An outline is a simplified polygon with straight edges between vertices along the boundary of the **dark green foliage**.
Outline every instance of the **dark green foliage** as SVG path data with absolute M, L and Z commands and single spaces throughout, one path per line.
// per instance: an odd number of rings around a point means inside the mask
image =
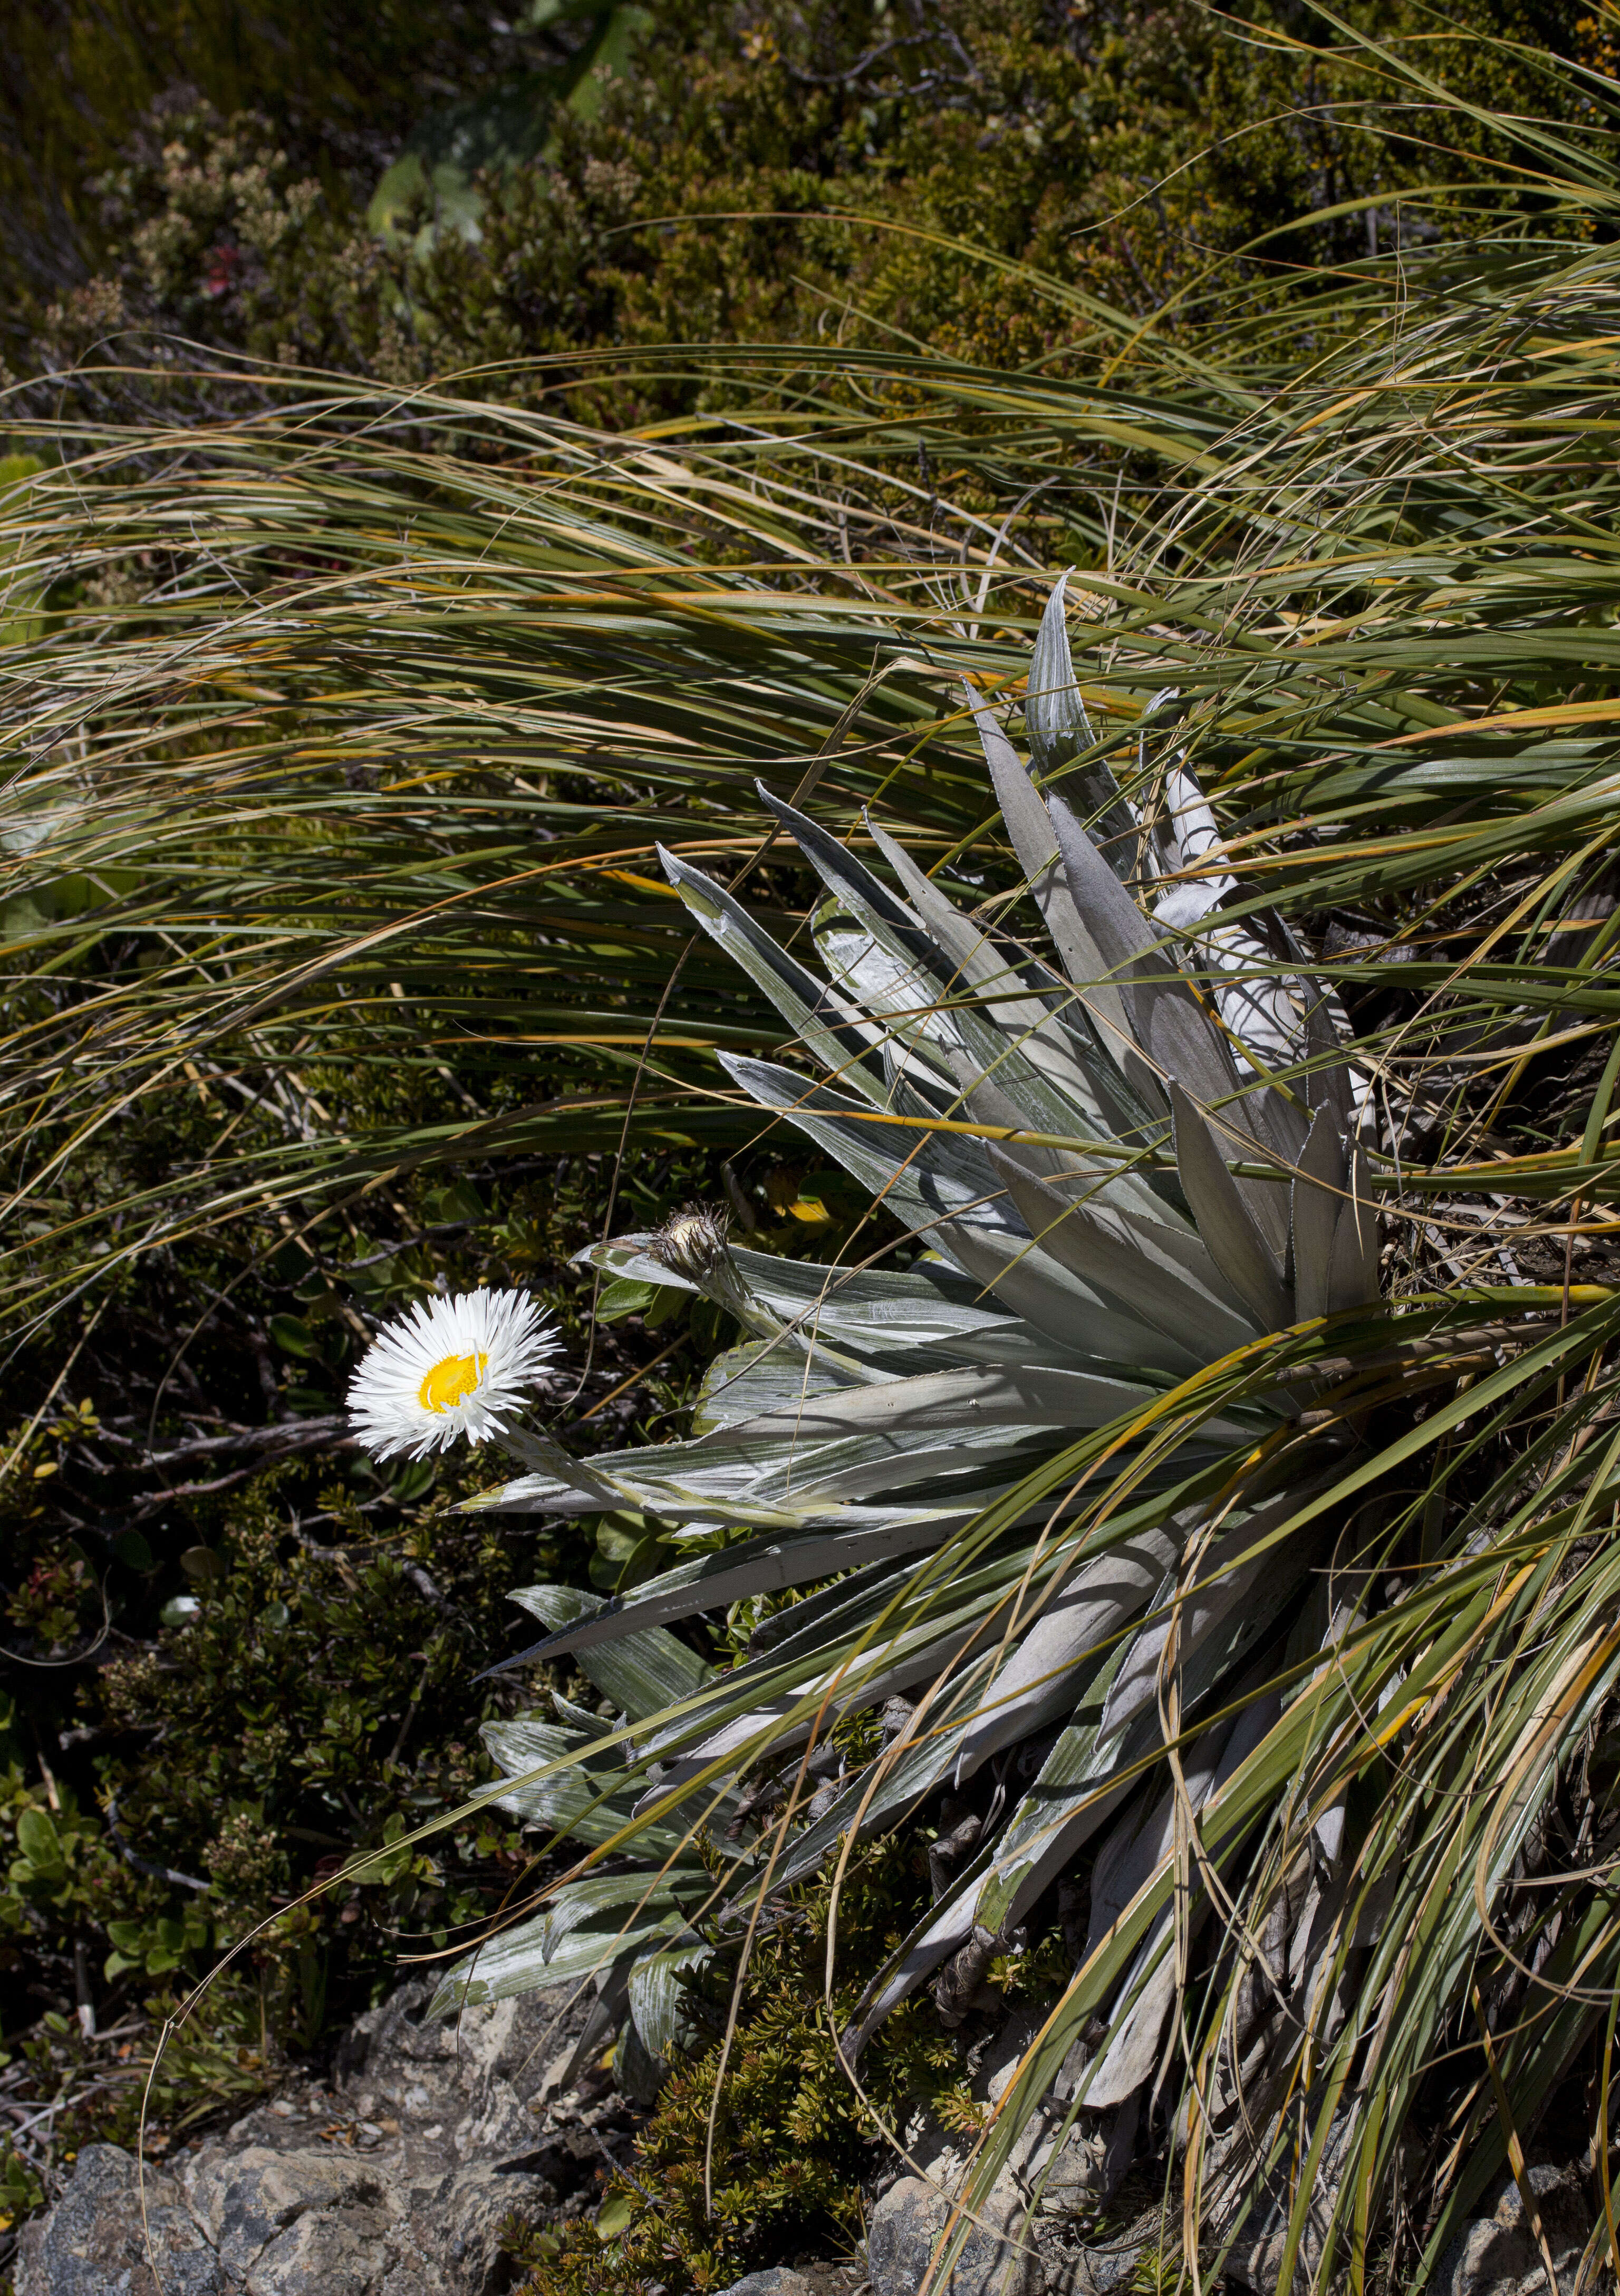
M 591 84 L 594 104 L 559 111 L 543 159 L 486 170 L 471 236 L 402 191 L 386 244 L 362 220 L 372 177 L 318 168 L 270 114 L 167 97 L 147 117 L 102 181 L 99 274 L 44 314 L 38 350 L 53 366 L 103 349 L 127 325 L 167 328 L 226 349 L 405 380 L 553 352 L 651 349 L 675 342 L 837 340 L 890 349 L 928 345 L 979 364 L 1018 366 L 1073 355 L 1092 336 L 1088 298 L 1173 331 L 1214 317 L 1234 283 L 1218 258 L 1245 248 L 1252 292 L 1287 292 L 1298 276 L 1354 263 L 1526 197 L 1516 170 L 1535 160 L 1506 123 L 1513 113 L 1593 124 L 1591 98 L 1536 65 L 1535 48 L 1599 53 L 1600 36 L 1569 0 L 1461 0 L 1441 20 L 1412 0 L 1364 0 L 1349 13 L 1359 33 L 1395 43 L 1462 100 L 1499 118 L 1418 104 L 1305 8 L 1264 0 L 1242 37 L 1193 1 L 925 0 L 898 14 L 870 0 L 763 1 L 745 12 L 709 3 L 653 10 L 626 72 Z M 631 385 L 601 400 L 624 420 L 672 402 Z M 509 375 L 472 388 L 522 394 Z
M 162 102 L 182 83 L 222 115 L 256 110 L 269 147 L 287 152 L 295 175 L 315 178 L 338 213 L 361 201 L 422 115 L 541 68 L 577 42 L 572 27 L 544 28 L 568 10 L 539 4 L 514 12 L 515 24 L 468 0 L 387 0 L 308 8 L 286 0 L 26 0 L 7 12 L 6 71 L 0 78 L 0 205 L 8 226 L 0 248 L 0 304 L 12 308 L 24 289 L 41 294 L 75 283 L 109 244 L 98 180 L 132 149 L 147 149 L 163 121 Z
M 480 1701 L 468 1681 L 503 1634 L 514 1547 L 446 1512 L 461 1478 L 441 1475 L 436 1504 L 362 1513 L 352 1478 L 312 1490 L 309 1477 L 283 1465 L 214 1505 L 184 1505 L 192 1545 L 168 1569 L 114 1571 L 106 1593 L 118 1620 L 58 1729 L 49 1726 L 60 1697 L 10 1704 L 0 1818 L 9 1882 L 0 1897 L 0 1958 L 5 2030 L 30 2024 L 42 1988 L 94 2013 L 91 2034 L 37 2032 L 29 2047 L 47 2059 L 94 2061 L 94 2028 L 147 2037 L 162 2008 L 251 1933 L 164 2067 L 153 2106 L 159 2133 L 219 2101 L 221 2084 L 198 2061 L 224 2055 L 227 2091 L 261 2087 L 287 2052 L 317 2046 L 328 2019 L 353 2013 L 392 1970 L 399 1932 L 442 1936 L 495 1902 L 524 1865 L 513 1829 L 482 1819 L 431 1858 L 400 1850 L 365 1887 L 298 1902 L 357 1849 L 384 1846 L 426 1814 L 460 1802 L 486 1773 L 477 1722 L 510 1706 L 512 1693 L 496 1685 Z M 102 2095 L 76 2117 L 77 2131 L 129 2132 L 144 2063 L 125 2048 L 125 2066 L 101 2064 Z M 32 1610 L 34 1622 L 63 1627 L 84 1567 L 56 1537 L 24 1590 L 57 1588 L 58 1614 Z M 162 1583 L 190 1588 L 164 1605 L 160 1625 L 152 1611 Z M 31 1609 L 12 1601 L 12 1636 Z

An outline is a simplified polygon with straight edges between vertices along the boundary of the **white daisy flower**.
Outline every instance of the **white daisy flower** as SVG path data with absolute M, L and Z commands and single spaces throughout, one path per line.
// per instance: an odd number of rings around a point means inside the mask
M 539 1305 L 525 1292 L 481 1290 L 451 1298 L 421 1301 L 400 1321 L 382 1330 L 364 1357 L 349 1386 L 347 1401 L 356 1431 L 374 1459 L 403 1453 L 416 1460 L 463 1437 L 476 1444 L 503 1431 L 521 1406 L 536 1371 L 558 1352 L 559 1341 Z

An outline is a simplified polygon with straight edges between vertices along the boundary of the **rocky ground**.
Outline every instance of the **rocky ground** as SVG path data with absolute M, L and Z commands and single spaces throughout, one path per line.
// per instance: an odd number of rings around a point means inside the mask
M 501 2237 L 506 2218 L 560 2222 L 594 2208 L 610 2163 L 629 2161 L 640 2112 L 574 2061 L 585 2005 L 559 2017 L 554 1996 L 496 2005 L 446 2025 L 421 2021 L 429 1988 L 410 1983 L 357 2023 L 340 2047 L 330 2082 L 300 2085 L 140 2175 L 133 2155 L 110 2144 L 86 2146 L 61 2200 L 22 2234 L 16 2296 L 502 2296 L 512 2276 Z M 1150 2198 L 1133 2225 L 1103 2239 L 1080 2198 L 1084 2162 L 1057 2161 L 1033 2241 L 1019 2235 L 1027 2196 L 1016 2164 L 983 2211 L 944 2296 L 1125 2296 L 1158 2241 L 1158 2210 Z M 909 2159 L 881 2174 L 869 2195 L 864 2259 L 801 2263 L 747 2276 L 728 2296 L 917 2296 L 962 2164 L 960 2152 L 925 2113 L 905 2132 Z M 1518 2188 L 1507 2177 L 1452 2247 L 1432 2284 L 1436 2296 L 1542 2296 L 1547 2278 Z M 1527 2172 L 1562 2296 L 1569 2296 L 1594 2220 L 1581 2169 L 1541 2162 Z M 1014 2020 L 978 2067 L 974 2086 L 992 2101 L 1024 2045 Z M 1264 2258 L 1246 2276 L 1264 2290 Z
M 17 2296 L 489 2296 L 505 2282 L 500 2229 L 508 2215 L 568 2217 L 596 2203 L 600 2171 L 634 2139 L 634 2109 L 610 2092 L 592 2094 L 589 2083 L 559 2093 L 584 2008 L 559 2021 L 555 1996 L 470 2011 L 459 2024 L 421 2021 L 429 1988 L 414 1983 L 360 2020 L 341 2046 L 330 2085 L 295 2087 L 225 2130 L 210 2134 L 140 2177 L 133 2156 L 110 2144 L 86 2147 L 61 2201 L 21 2236 Z M 143 2202 L 152 2262 L 143 2240 Z

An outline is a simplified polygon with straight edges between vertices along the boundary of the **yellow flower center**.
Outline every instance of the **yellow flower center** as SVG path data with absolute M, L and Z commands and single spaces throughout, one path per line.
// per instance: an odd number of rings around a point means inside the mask
M 419 1399 L 423 1408 L 442 1414 L 476 1390 L 483 1376 L 489 1358 L 485 1352 L 446 1357 L 430 1370 L 420 1385 Z

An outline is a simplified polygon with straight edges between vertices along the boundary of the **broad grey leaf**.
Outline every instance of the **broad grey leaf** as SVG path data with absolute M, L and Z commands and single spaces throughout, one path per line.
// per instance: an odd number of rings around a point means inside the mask
M 894 840 L 871 823 L 871 832 L 928 928 L 964 980 L 984 1000 L 983 1010 L 1063 1099 L 1072 1103 L 1082 1121 L 1080 1127 L 1110 1137 L 1118 1126 L 1117 1070 L 1097 1049 L 1076 1051 L 1072 1035 L 1053 1015 L 1048 1001 L 1062 985 L 1045 965 L 1027 967 L 1035 987 L 978 927 L 961 914 Z M 1111 1184 L 1116 1188 L 1140 1189 L 1133 1175 L 1128 1181 Z
M 454 1966 L 442 1981 L 425 2014 L 431 2020 L 449 2012 L 599 1978 L 657 1948 L 680 1926 L 679 1915 L 670 1912 L 660 1920 L 627 1932 L 615 1928 L 576 1930 L 548 1962 L 543 1950 L 547 1915 L 541 1915 L 493 1938 Z
M 756 1538 L 720 1552 L 704 1554 L 643 1583 L 628 1606 L 613 1604 L 503 1660 L 503 1667 L 585 1649 L 629 1633 L 790 1586 L 800 1585 L 932 1546 L 978 1513 L 981 1502 L 976 1497 L 967 1503 L 937 1508 L 917 1506 L 840 1510 L 837 1529 Z
M 1158 2069 L 1176 1993 L 1173 1909 L 1165 1907 L 1150 1931 L 1112 2015 L 1109 2042 L 1079 2093 L 1087 2111 L 1112 2110 L 1140 2087 Z M 1116 1864 L 1109 1864 L 1111 1841 L 1100 1849 L 1093 1871 L 1091 1923 L 1084 1956 L 1088 1957 L 1125 1906 L 1174 1851 L 1176 1793 L 1167 1792 Z M 1183 1762 L 1187 1805 L 1192 1816 L 1222 1787 L 1264 1736 L 1280 1711 L 1280 1700 L 1273 1694 L 1256 1699 L 1239 1716 L 1216 1724 L 1201 1736 Z M 1231 1855 L 1217 1862 L 1217 1871 L 1229 1870 L 1233 1861 Z M 1194 1908 L 1193 1920 L 1208 1909 L 1205 1897 Z M 1194 1895 L 1201 1893 L 1195 1867 Z
M 1203 1363 L 1224 1355 L 1256 1336 L 1256 1330 L 1197 1232 L 1186 1235 L 1162 1222 L 1150 1224 L 1068 1201 L 1054 1188 L 1021 1168 L 1021 1153 L 990 1146 L 990 1161 L 1007 1185 L 1015 1208 L 1045 1256 L 1111 1295 L 1175 1344 L 1184 1359 Z
M 1039 1066 L 1028 1059 L 1018 1040 L 1025 1029 L 1010 1032 L 994 1022 L 974 987 L 922 926 L 843 845 L 791 808 L 767 797 L 767 801 L 828 885 L 889 954 L 896 965 L 895 994 L 914 1005 L 926 1001 L 922 992 L 926 983 L 942 1010 L 941 1042 L 957 1041 L 986 1074 L 994 1075 L 1020 1111 L 1019 1124 L 1065 1136 L 1085 1126 L 1084 1111 L 1051 1086 Z
M 1187 1354 L 1159 1331 L 1131 1315 L 1028 1240 L 994 1238 L 964 1222 L 948 1220 L 939 1223 L 939 1242 L 969 1274 L 977 1277 L 997 1300 L 1067 1350 L 1100 1361 L 1148 1367 L 1179 1375 L 1186 1370 Z
M 634 1721 L 689 1697 L 716 1677 L 715 1671 L 683 1644 L 662 1628 L 649 1628 L 593 1648 L 582 1663 L 593 1684 Z M 578 1589 L 552 1585 L 540 1585 L 513 1590 L 511 1598 L 554 1632 L 600 1616 L 605 1607 L 602 1599 Z
M 596 1711 L 576 1705 L 554 1687 L 551 1693 L 552 1705 L 564 1726 L 579 1732 L 591 1740 L 612 1734 L 612 1722 Z
M 1342 1031 L 1332 998 L 1312 976 L 1305 976 L 1303 1024 L 1307 1070 L 1305 1084 L 1306 1101 L 1313 1109 L 1325 1105 L 1333 1111 L 1339 1133 L 1346 1135 L 1352 1130 L 1353 1102 L 1350 1076 L 1343 1056 L 1342 1036 L 1348 1033 L 1346 1024 Z
M 552 1898 L 545 1911 L 542 1933 L 543 1956 L 549 1964 L 570 1932 L 588 1923 L 601 1929 L 607 1915 L 629 1912 L 634 1926 L 642 1926 L 684 1902 L 702 1899 L 710 1887 L 705 1869 L 698 1866 L 681 1870 L 675 1878 L 645 1870 L 612 1875 L 591 1874 L 560 1888 Z
M 574 1264 L 588 1267 L 620 1279 L 697 1294 L 698 1285 L 654 1258 L 647 1248 L 652 1241 L 651 1232 L 624 1236 L 586 1246 L 574 1256 Z
M 905 1486 L 907 1516 L 986 1505 L 994 1491 L 1028 1469 L 1069 1428 L 1093 1428 L 1150 1409 L 1166 1389 L 1168 1374 L 1155 1379 L 1148 1358 L 1160 1344 L 1156 1334 L 1142 1332 L 1141 1380 L 1122 1376 L 1119 1361 L 1079 1365 L 978 1364 L 897 1379 L 883 1378 L 802 1402 L 697 1439 L 606 1457 L 623 1505 L 687 1526 L 715 1523 L 788 1530 L 829 1526 L 847 1518 L 851 1503 L 874 1501 Z M 526 1511 L 552 1503 L 539 1479 L 527 1476 L 473 1502 L 479 1511 Z M 1204 1447 L 1244 1441 L 1265 1422 L 1246 1409 L 1243 1417 L 1211 1417 L 1189 1440 Z M 1093 1327 L 1105 1322 L 1104 1310 L 1087 1308 Z
M 1120 984 L 1128 1022 L 1163 1094 L 1175 1079 L 1204 1104 L 1220 1106 L 1223 1121 L 1238 1134 L 1255 1135 L 1254 1122 L 1241 1103 L 1240 1081 L 1230 1053 L 1187 981 L 1166 956 L 1163 937 L 1154 931 L 1060 799 L 1053 797 L 1051 808 L 1070 891 Z M 1287 1247 L 1285 1206 L 1276 1215 L 1277 1234 L 1270 1239 L 1280 1260 Z M 1268 1211 L 1261 1205 L 1256 1212 L 1264 1228 Z
M 862 922 L 847 919 L 830 898 L 822 905 L 814 931 L 814 942 L 833 983 L 865 1013 L 880 1017 L 888 1054 L 912 1070 L 919 1069 L 918 1054 L 925 1055 L 923 1067 L 934 1067 L 960 1041 L 947 998 L 936 992 L 931 969 L 896 958 Z M 837 1064 L 819 1058 L 837 1074 Z
M 1358 1139 L 1350 1160 L 1351 1199 L 1340 1207 L 1330 1253 L 1327 1288 L 1330 1313 L 1375 1301 L 1379 1296 L 1379 1231 L 1377 1211 L 1370 1193 L 1369 1164 L 1364 1149 Z
M 630 1970 L 628 1993 L 630 2013 L 637 2033 L 649 2055 L 666 2063 L 673 2062 L 690 2036 L 691 2021 L 685 2011 L 685 1980 L 696 1975 L 714 1959 L 714 1948 L 691 1932 L 684 1932 L 658 1951 L 637 1960 Z
M 1058 1738 L 1032 1785 L 1015 1808 L 989 1857 L 976 1866 L 970 1886 L 954 1891 L 876 1977 L 844 2044 L 854 2054 L 901 2002 L 982 1924 L 996 1933 L 1012 1925 L 1052 1879 L 1108 1821 L 1135 1782 L 1127 1773 L 1137 1751 L 1133 1736 L 1102 1745 L 1097 1726 L 1120 1653 L 1117 1652 L 1086 1691 L 1084 1708 Z
M 1312 1523 L 1279 1542 L 1275 1536 L 1323 1485 L 1320 1476 L 1272 1499 L 1220 1531 L 1196 1561 L 1190 1591 L 1180 1605 L 1176 1648 L 1183 1711 L 1280 1611 L 1298 1587 L 1321 1550 L 1325 1533 L 1320 1523 Z M 1160 1669 L 1173 1624 L 1171 1585 L 1167 1585 L 1154 1614 L 1132 1641 L 1111 1688 L 1102 1725 L 1105 1737 L 1123 1729 L 1142 1710 L 1156 1707 Z M 1223 1631 L 1231 1620 L 1238 1623 L 1233 1636 Z
M 868 1062 L 883 1033 L 861 1019 L 858 1010 L 836 996 L 830 988 L 783 951 L 733 897 L 714 881 L 659 846 L 659 857 L 689 911 L 717 943 L 763 990 L 795 1033 L 829 1070 L 874 1105 L 882 1104 L 880 1080 Z
M 1000 1462 L 1033 1458 L 1064 1425 L 1107 1423 L 1095 1420 L 1026 1419 L 1012 1406 L 970 1414 L 954 1429 L 920 1407 L 915 1421 L 871 1422 L 852 1431 L 832 1417 L 833 1406 L 937 1381 L 1004 1377 L 1010 1367 L 996 1365 L 937 1374 L 843 1392 L 836 1398 L 811 1397 L 799 1406 L 710 1434 L 691 1444 L 656 1446 L 659 1463 L 622 1480 L 632 1505 L 680 1522 L 805 1526 L 852 1501 L 871 1500 L 904 1484 L 919 1503 L 929 1496 L 917 1487 L 937 1477 L 946 1480 L 935 1499 L 943 1501 L 953 1480 L 971 1473 L 981 1484 Z M 1103 1405 L 1072 1392 L 1051 1397 L 1054 1408 L 1101 1409 Z
M 705 1373 L 691 1420 L 693 1435 L 700 1437 L 794 1405 L 802 1398 L 846 1390 L 858 1382 L 823 1349 L 815 1348 L 814 1329 L 806 1334 L 806 1350 L 750 1340 L 715 1356 Z
M 1263 1332 L 1286 1329 L 1294 1320 L 1292 1303 L 1283 1284 L 1280 1264 L 1250 1212 L 1248 1196 L 1240 1192 L 1209 1125 L 1176 1079 L 1170 1082 L 1178 1173 L 1194 1218 L 1218 1269 L 1244 1301 Z
M 1056 831 L 1047 808 L 988 707 L 969 688 L 968 693 L 998 803 L 1017 857 L 1055 946 L 1110 1058 L 1123 1070 L 1133 1042 L 1117 980 L 1075 903 L 1060 866 Z
M 1068 573 L 1063 573 L 1054 584 L 1044 608 L 1029 664 L 1025 709 L 1025 726 L 1032 752 L 1043 774 L 1079 746 L 1092 747 L 1094 738 L 1076 677 L 1065 611 Z
M 942 1218 L 953 1216 L 995 1233 L 1021 1234 L 996 1204 L 1002 1191 L 994 1182 L 981 1144 L 953 1136 L 862 1119 L 854 1113 L 854 1104 L 827 1088 L 770 1063 L 723 1054 L 721 1063 L 750 1096 L 787 1118 L 855 1175 L 904 1224 L 929 1237 Z
M 787 1756 L 805 1745 L 814 1733 L 823 1738 L 839 1719 L 944 1677 L 972 1658 L 970 1626 L 966 1635 L 960 1628 L 947 1634 L 904 1636 L 860 1653 L 852 1663 L 822 1672 L 794 1691 L 782 1693 L 712 1730 L 696 1746 L 670 1756 L 663 1774 L 640 1794 L 636 1811 L 677 1807 L 675 1798 L 720 1758 L 731 1757 L 745 1767 L 765 1754 Z M 648 1751 L 657 1753 L 660 1741 L 655 1739 Z M 699 1792 L 714 1792 L 714 1780 Z
M 1080 1566 L 1023 1629 L 985 1693 L 981 1712 L 968 1728 L 956 1766 L 955 1783 L 958 1787 L 995 1751 L 1072 1713 L 1092 1677 L 1106 1661 L 1110 1639 L 1145 1607 L 1176 1557 L 1177 1544 L 1166 1530 L 1155 1529 Z
M 952 1063 L 958 1082 L 962 1112 L 986 1129 L 1011 1132 L 1038 1131 L 1043 1128 L 1009 1098 L 993 1073 L 983 1070 L 959 1048 Z M 1029 1141 L 1021 1144 L 1021 1152 L 1032 1168 L 1046 1176 L 1061 1170 L 1074 1162 L 1073 1153 Z M 987 1153 L 997 1143 L 986 1141 Z
M 1125 1378 L 1040 1364 L 972 1366 L 844 1390 L 834 1396 L 812 1397 L 718 1435 L 688 1445 L 657 1447 L 662 1450 L 680 1450 L 690 1463 L 742 1446 L 757 1450 L 781 1439 L 806 1447 L 819 1442 L 840 1443 L 858 1433 L 893 1435 L 938 1432 L 963 1439 L 980 1428 L 1098 1427 L 1149 1400 L 1154 1390 Z
M 1303 1019 L 1304 988 L 1294 974 L 1279 972 L 1277 955 L 1247 922 L 1207 917 L 1193 938 L 1215 974 L 1215 1001 L 1241 1063 L 1246 1053 L 1254 1056 L 1251 1065 L 1272 1073 L 1291 1067 L 1305 1051 Z M 1267 1111 L 1275 1113 L 1274 1098 L 1258 1095 Z
M 1167 867 L 1178 873 L 1201 871 L 1198 882 L 1211 902 L 1217 900 L 1237 882 L 1231 875 L 1208 865 L 1223 850 L 1223 841 L 1214 813 L 1183 757 L 1165 775 L 1165 798 L 1172 830 L 1164 857 Z
M 731 1255 L 749 1292 L 782 1322 L 813 1342 L 823 1336 L 839 1346 L 888 1354 L 914 1347 L 977 1348 L 1003 1339 L 1026 1360 L 1035 1337 L 1018 1320 L 983 1300 L 980 1288 L 941 1259 L 922 1262 L 904 1273 L 858 1267 L 844 1267 L 734 1249 Z M 591 1245 L 577 1255 L 577 1262 L 640 1281 L 657 1282 L 661 1266 L 646 1250 L 650 1236 L 628 1236 L 614 1245 Z M 663 1280 L 688 1292 L 697 1287 L 666 1273 Z
M 1291 1193 L 1296 1318 L 1302 1321 L 1329 1314 L 1330 1266 L 1333 1237 L 1340 1213 L 1346 1204 L 1348 1172 L 1333 1109 L 1321 1105 L 1314 1110 Z
M 563 1767 L 566 1756 L 580 1754 L 589 1741 L 526 1715 L 483 1725 L 480 1734 L 508 1783 L 487 1791 L 487 1798 L 520 1818 L 523 1824 L 568 1834 L 589 1845 L 602 1843 L 622 1830 L 630 1818 L 635 1794 L 622 1779 L 622 1748 L 587 1752 Z M 682 1845 L 678 1831 L 659 1827 L 640 1844 L 647 1853 L 659 1857 L 675 1854 Z

